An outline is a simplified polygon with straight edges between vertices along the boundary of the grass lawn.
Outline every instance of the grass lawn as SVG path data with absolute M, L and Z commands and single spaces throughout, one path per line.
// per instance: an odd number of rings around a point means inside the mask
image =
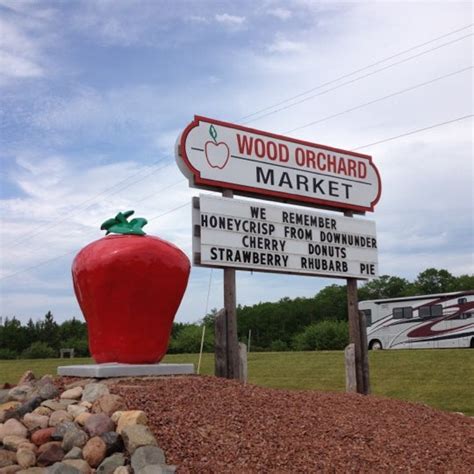
M 474 416 L 474 376 L 474 350 L 459 349 L 430 350 L 400 350 L 369 352 L 371 376 L 372 394 L 423 403 L 443 410 L 458 411 Z M 249 354 L 248 365 L 249 383 L 275 388 L 320 390 L 327 391 L 345 391 L 344 359 L 342 351 L 323 351 L 321 352 L 299 352 L 253 353 Z M 48 373 L 55 374 L 58 365 L 93 363 L 91 359 L 45 359 L 41 360 L 30 360 L 0 361 L 0 383 L 6 382 L 15 383 L 24 371 L 31 369 L 38 376 Z M 168 355 L 163 362 L 178 363 L 194 363 L 197 368 L 198 354 L 186 354 L 184 355 Z M 213 354 L 203 354 L 201 374 L 212 375 L 214 370 Z

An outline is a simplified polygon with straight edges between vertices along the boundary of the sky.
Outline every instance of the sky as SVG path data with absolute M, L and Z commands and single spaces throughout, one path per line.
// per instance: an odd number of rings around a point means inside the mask
M 57 321 L 82 317 L 72 289 L 71 266 L 75 254 L 88 243 L 101 238 L 100 224 L 121 210 L 134 209 L 137 216 L 148 218 L 147 232 L 175 243 L 191 257 L 191 198 L 201 191 L 191 188 L 175 163 L 174 145 L 180 133 L 196 114 L 371 155 L 382 176 L 382 196 L 374 212 L 365 216 L 377 223 L 379 274 L 397 275 L 412 280 L 427 267 L 445 268 L 455 275 L 473 273 L 474 202 L 473 197 L 473 7 L 471 2 L 321 2 L 305 0 L 217 1 L 114 0 L 64 1 L 0 0 L 0 245 L 0 316 L 15 316 L 23 322 L 39 319 L 50 309 Z M 289 297 L 310 297 L 329 284 L 343 284 L 344 280 L 237 271 L 237 303 L 247 305 Z M 184 299 L 176 316 L 176 322 L 194 322 L 222 304 L 222 270 L 193 267 Z

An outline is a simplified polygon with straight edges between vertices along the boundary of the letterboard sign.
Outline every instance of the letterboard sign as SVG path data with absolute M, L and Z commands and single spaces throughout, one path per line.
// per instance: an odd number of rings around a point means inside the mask
M 193 226 L 195 230 L 193 240 L 193 249 L 195 264 L 202 266 L 217 267 L 230 267 L 246 270 L 276 272 L 332 277 L 366 279 L 378 276 L 377 259 L 377 244 L 375 222 L 365 219 L 341 217 L 294 207 L 271 205 L 261 202 L 216 197 L 200 194 L 198 205 L 193 206 Z
M 178 139 L 176 153 L 177 162 L 182 172 L 188 177 L 191 186 L 215 190 L 230 189 L 240 194 L 254 197 L 339 210 L 352 210 L 360 212 L 373 211 L 381 193 L 381 183 L 379 174 L 370 156 L 295 139 L 198 116 L 194 120 L 184 131 Z

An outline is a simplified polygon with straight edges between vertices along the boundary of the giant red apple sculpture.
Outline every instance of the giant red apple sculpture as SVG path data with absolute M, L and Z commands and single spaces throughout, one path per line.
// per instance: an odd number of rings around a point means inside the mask
M 176 246 L 159 238 L 146 235 L 141 228 L 148 222 L 142 218 L 128 219 L 135 211 L 126 211 L 103 223 L 101 228 L 114 235 L 107 236 L 84 247 L 75 257 L 72 267 L 72 273 L 75 293 L 88 326 L 89 346 L 92 356 L 97 363 L 113 362 L 132 363 L 155 363 L 160 361 L 166 352 L 174 318 L 186 288 L 190 270 L 190 262 L 186 255 Z

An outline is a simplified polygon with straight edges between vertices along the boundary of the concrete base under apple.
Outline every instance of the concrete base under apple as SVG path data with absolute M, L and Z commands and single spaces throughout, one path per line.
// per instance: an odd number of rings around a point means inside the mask
M 154 376 L 177 375 L 183 375 L 194 374 L 194 364 L 134 364 L 112 363 L 104 363 L 106 364 L 79 365 L 59 366 L 57 370 L 58 375 L 63 376 L 102 378 L 141 376 Z

